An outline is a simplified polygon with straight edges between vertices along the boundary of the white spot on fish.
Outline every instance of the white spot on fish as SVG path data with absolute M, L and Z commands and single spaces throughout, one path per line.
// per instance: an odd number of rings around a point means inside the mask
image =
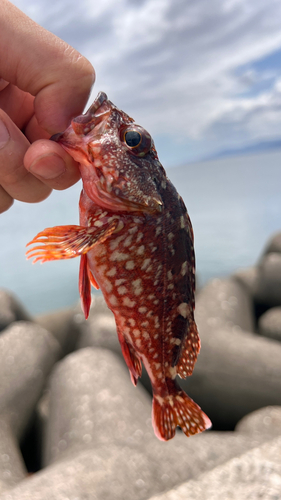
M 170 242 L 174 237 L 174 235 L 171 231 L 167 236 Z
M 186 227 L 185 226 L 184 216 L 181 216 L 180 219 L 180 226 L 182 229 Z
M 190 307 L 189 306 L 187 303 L 186 303 L 181 303 L 178 307 L 177 309 L 180 314 L 185 318 L 187 317 Z
M 188 262 L 186 261 L 182 264 L 181 269 L 181 273 L 183 277 L 185 274 L 186 274 L 188 266 Z
M 181 344 L 181 340 L 177 338 L 171 338 L 170 341 L 170 343 L 175 345 L 179 345 Z
M 145 327 L 149 326 L 149 322 L 147 321 L 145 321 L 141 323 L 141 326 Z
M 116 272 L 117 272 L 116 267 L 114 267 L 110 269 L 106 274 L 107 276 L 111 277 L 115 276 Z
M 98 220 L 94 222 L 94 226 L 99 227 L 103 226 L 103 222 L 100 220 Z
M 143 290 L 142 284 L 142 280 L 139 278 L 137 279 L 133 281 L 132 280 L 132 284 L 134 288 L 134 294 L 138 296 L 139 295 L 140 295 Z
M 146 269 L 149 265 L 151 261 L 151 258 L 148 258 L 144 260 L 142 266 L 141 265 L 141 270 L 146 270 Z
M 157 226 L 156 228 L 155 235 L 156 237 L 160 234 L 162 230 L 162 226 Z
M 146 313 L 147 312 L 147 308 L 143 306 L 142 306 L 138 308 L 138 311 L 141 313 Z
M 169 369 L 169 373 L 172 379 L 176 379 L 175 378 L 177 374 L 177 371 L 176 366 L 174 367 L 170 367 Z
M 133 332 L 132 332 L 135 337 L 139 337 L 141 333 L 139 329 L 134 329 Z
M 136 323 L 134 319 L 133 318 L 129 318 L 128 322 L 129 322 L 130 325 L 134 327 Z
M 104 278 L 103 280 L 103 284 L 107 292 L 109 293 L 111 292 L 113 287 L 110 281 Z
M 125 266 L 127 270 L 132 270 L 135 266 L 135 265 L 134 261 L 130 260 L 126 262 Z
M 114 240 L 110 242 L 110 250 L 114 250 L 118 247 L 120 242 L 121 242 L 123 238 L 124 240 L 125 235 L 122 235 L 118 237 Z
M 144 245 L 141 245 L 137 250 L 137 252 L 135 252 L 139 255 L 142 255 L 143 254 L 145 249 Z
M 118 301 L 116 297 L 117 296 L 112 295 L 108 297 L 110 298 L 108 299 L 110 303 L 114 306 L 118 305 Z
M 122 284 L 127 280 L 124 279 L 117 279 L 116 281 L 115 279 L 115 284 L 116 286 L 120 286 Z
M 170 269 L 167 273 L 167 276 L 168 280 L 172 280 L 173 278 L 173 276 L 171 271 Z
M 133 235 L 128 236 L 125 240 L 124 243 L 123 242 L 124 247 L 128 247 L 130 246 L 132 241 Z
M 123 297 L 123 305 L 127 306 L 131 308 L 135 306 L 136 302 L 131 300 L 130 299 L 129 297 L 125 297 L 124 299 Z
M 141 346 L 141 340 L 140 339 L 136 339 L 135 342 L 136 345 L 139 349 Z
M 128 291 L 126 287 L 124 286 L 119 286 L 117 289 L 117 290 L 119 294 L 119 295 L 123 295 L 127 293 Z
M 119 250 L 115 250 L 111 255 L 109 258 L 112 261 L 123 261 L 128 259 L 129 257 L 129 255 L 118 251 Z

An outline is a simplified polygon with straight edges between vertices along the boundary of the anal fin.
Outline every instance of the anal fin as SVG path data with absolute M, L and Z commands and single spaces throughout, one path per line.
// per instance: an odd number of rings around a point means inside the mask
M 122 333 L 118 332 L 118 336 L 121 347 L 122 353 L 125 361 L 128 367 L 133 385 L 136 386 L 139 377 L 141 377 L 142 372 L 142 368 L 141 361 L 134 349 L 126 340 Z
M 99 286 L 93 274 L 89 268 L 88 266 L 88 273 L 90 281 L 92 285 L 95 289 L 99 290 L 100 287 Z

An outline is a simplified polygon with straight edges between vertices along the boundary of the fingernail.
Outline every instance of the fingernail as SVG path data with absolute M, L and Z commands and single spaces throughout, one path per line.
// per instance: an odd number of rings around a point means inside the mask
M 0 123 L 0 149 L 4 147 L 7 143 L 9 141 L 10 137 L 8 130 L 4 123 L 1 120 Z
M 62 158 L 55 154 L 51 155 L 44 156 L 35 160 L 31 165 L 29 169 L 34 175 L 39 176 L 46 179 L 53 179 L 57 177 L 67 170 L 64 162 Z

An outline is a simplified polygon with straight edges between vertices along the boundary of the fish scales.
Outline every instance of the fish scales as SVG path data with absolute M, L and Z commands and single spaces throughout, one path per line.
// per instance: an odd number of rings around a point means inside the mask
M 83 184 L 79 205 L 80 225 L 49 228 L 37 235 L 31 243 L 36 245 L 27 252 L 28 256 L 43 261 L 80 256 L 79 288 L 85 317 L 89 314 L 91 284 L 102 291 L 107 304 L 114 314 L 121 348 L 135 386 L 144 364 L 150 378 L 153 392 L 152 419 L 156 436 L 163 441 L 173 438 L 177 426 L 181 427 L 187 436 L 200 432 L 211 426 L 210 421 L 197 404 L 190 399 L 180 387 L 176 379 L 177 375 L 183 378 L 191 375 L 200 349 L 200 342 L 194 317 L 195 263 L 192 226 L 183 201 L 168 178 L 158 158 L 151 136 L 141 127 L 134 124 L 132 119 L 109 101 L 104 93 L 100 93 L 87 113 L 76 118 L 65 132 L 54 137 L 79 163 Z

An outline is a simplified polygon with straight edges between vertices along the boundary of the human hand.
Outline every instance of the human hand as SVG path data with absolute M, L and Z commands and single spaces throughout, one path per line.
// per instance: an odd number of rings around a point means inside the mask
M 14 199 L 30 203 L 42 201 L 49 195 L 52 189 L 67 189 L 81 177 L 76 163 L 57 142 L 47 140 L 52 134 L 63 131 L 69 125 L 71 118 L 81 113 L 87 101 L 95 76 L 94 70 L 89 61 L 67 44 L 35 23 L 7 0 L 1 0 L 0 25 L 0 193 L 0 213 L 6 211 L 12 204 Z

